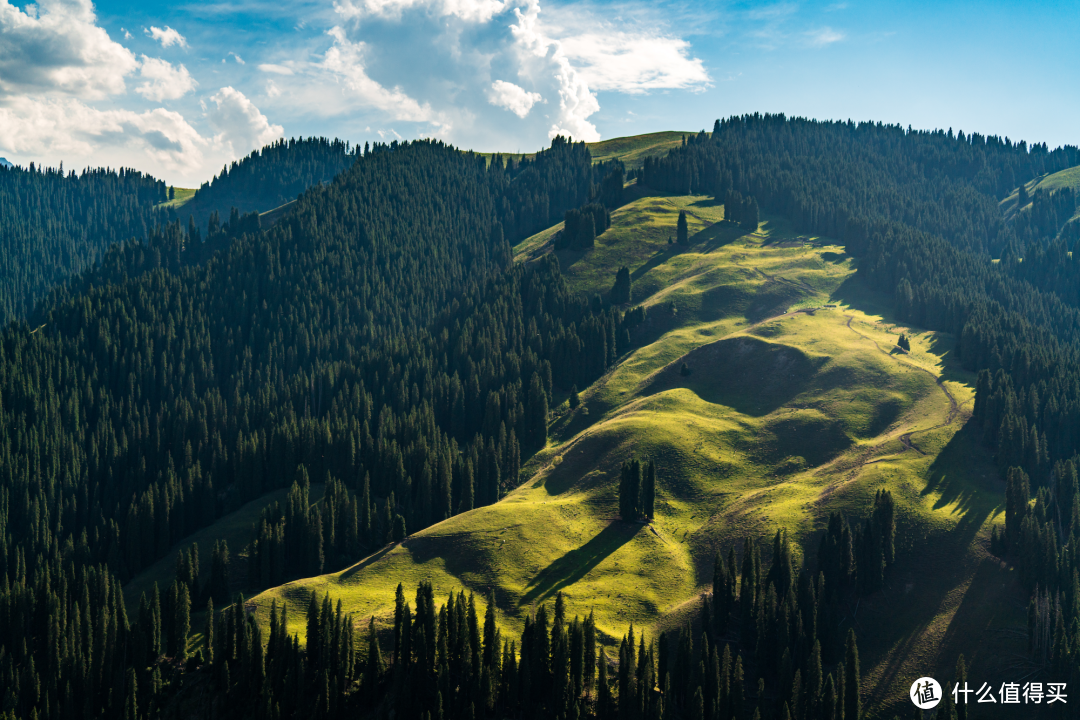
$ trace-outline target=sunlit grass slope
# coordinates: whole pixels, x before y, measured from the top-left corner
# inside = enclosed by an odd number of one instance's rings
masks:
[[[169,207],[178,208],[184,205],[194,196],[196,189],[192,188],[184,188],[174,187],[174,199],[165,202],[160,204],[163,207]]]
[[[877,488],[889,487],[898,503],[900,562],[888,573],[888,590],[858,603],[843,623],[857,628],[872,701],[877,706],[906,697],[906,681],[955,664],[957,646],[967,648],[969,665],[981,671],[1001,647],[980,638],[994,624],[1024,622],[1009,602],[1004,573],[982,548],[1003,507],[1001,482],[965,422],[971,411],[973,377],[957,368],[951,337],[892,325],[883,299],[854,280],[853,260],[827,239],[797,235],[782,219],[768,216],[753,234],[723,220],[723,208],[708,197],[638,194],[613,214],[613,224],[588,252],[559,251],[559,262],[571,286],[585,295],[607,294],[621,265],[631,268],[634,301],[647,307],[647,319],[634,338],[636,348],[581,395],[582,405],[572,412],[565,401],[553,408],[549,446],[525,464],[522,485],[499,503],[452,518],[384,549],[339,573],[309,578],[266,591],[252,601],[265,622],[272,599],[305,609],[311,592],[328,593],[357,619],[388,620],[399,581],[411,595],[420,580],[432,582],[440,599],[452,591],[494,592],[502,623],[516,634],[530,609],[563,591],[570,615],[595,611],[598,627],[610,642],[632,623],[653,633],[691,620],[710,581],[713,554],[750,535],[764,539],[785,527],[809,557],[830,510],[865,518]],[[618,472],[622,460],[648,455],[659,467],[657,516],[651,526],[617,519]],[[520,263],[551,251],[552,229],[522,242],[515,250]],[[669,244],[680,209],[689,216],[690,244]],[[894,347],[901,330],[913,336],[910,354]],[[304,635],[303,613],[292,612],[289,630]],[[971,612],[955,613],[978,597],[992,600]]]
[[[594,163],[618,158],[630,169],[636,169],[643,166],[645,158],[658,155],[665,154],[671,149],[680,145],[686,135],[696,134],[696,132],[663,131],[641,135],[616,138],[588,144]]]
[[[628,169],[637,169],[643,166],[646,157],[665,154],[671,149],[681,144],[685,136],[696,134],[696,132],[664,131],[653,133],[609,139],[587,144],[594,163],[617,159],[622,161]],[[505,152],[499,153],[505,158],[512,158],[516,160],[533,157],[536,153],[515,151],[510,153]],[[481,152],[477,154],[490,160],[496,153]]]
[[[1049,174],[1045,174],[1025,184],[1030,197],[1038,188],[1050,193],[1065,188],[1070,188],[1076,191],[1080,191],[1080,166]],[[1015,213],[1018,196],[1018,190],[1014,190],[1008,197],[1001,201],[1000,205],[1007,214]]]

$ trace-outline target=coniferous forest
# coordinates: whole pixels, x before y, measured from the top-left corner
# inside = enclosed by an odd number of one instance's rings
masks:
[[[549,148],[522,160],[466,153],[436,140],[366,145],[311,139],[276,143],[226,168],[178,212],[156,206],[168,199],[165,183],[131,171],[0,170],[0,688],[0,719],[69,720],[76,718],[542,718],[620,720],[858,720],[865,715],[857,632],[839,630],[846,607],[881,590],[900,553],[893,495],[881,489],[861,514],[832,514],[801,558],[785,531],[716,549],[709,587],[684,628],[650,636],[628,624],[619,637],[602,637],[592,615],[569,617],[562,594],[533,608],[519,633],[501,631],[495,595],[436,595],[430,583],[399,584],[391,632],[352,620],[330,596],[311,594],[305,606],[273,606],[268,627],[258,625],[239,594],[346,567],[388,544],[456,515],[497,502],[524,480],[520,468],[547,443],[551,409],[606,374],[632,348],[647,314],[633,302],[630,268],[621,267],[607,299],[571,293],[555,254],[515,263],[512,245],[563,221],[553,246],[577,252],[593,248],[623,201],[625,169],[619,161],[594,164],[587,145],[556,136]],[[992,551],[1012,566],[1029,599],[1030,652],[1080,688],[1080,277],[1073,191],[1025,193],[1024,182],[1080,163],[1080,151],[960,133],[749,114],[724,120],[629,174],[643,188],[716,197],[731,222],[755,230],[763,212],[785,216],[802,231],[836,237],[857,260],[859,278],[886,291],[901,322],[953,334],[960,363],[978,376],[972,421],[1006,481],[1005,532],[994,534]],[[663,461],[628,457],[617,480],[619,523],[644,523],[655,516]],[[247,503],[280,489],[285,499],[262,509],[249,547],[217,543],[208,558],[186,539]],[[125,605],[123,586],[180,547],[172,581]],[[296,199],[289,212],[266,227],[257,213]],[[288,617],[304,618],[306,641],[288,633]],[[691,241],[685,212],[676,227],[680,247]],[[998,203],[1015,191],[1019,210],[1004,214]],[[968,717],[946,701],[948,717]]]

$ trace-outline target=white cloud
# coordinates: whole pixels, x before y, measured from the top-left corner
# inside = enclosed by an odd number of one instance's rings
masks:
[[[86,164],[137,164],[145,168],[148,160],[155,170],[188,173],[197,171],[203,163],[203,149],[208,145],[180,114],[160,108],[140,113],[129,110],[98,110],[72,98],[40,99],[20,97],[0,108],[0,147],[14,154],[67,162],[70,168],[81,161]],[[104,151],[111,159],[109,163],[100,162]]]
[[[91,0],[42,0],[36,5],[28,5],[25,12],[4,0],[0,2],[0,96],[26,92],[60,93],[87,99],[98,99],[125,91],[124,78],[139,66],[134,54],[111,39],[103,29],[96,26],[96,18]]]
[[[497,79],[492,85],[488,100],[492,104],[509,110],[521,118],[525,118],[535,103],[542,101],[542,97],[539,93],[528,92],[516,84]]]
[[[242,93],[231,87],[224,87],[209,99],[215,104],[206,113],[211,124],[218,133],[214,138],[233,158],[245,155],[255,148],[261,147],[281,137],[284,131],[281,125],[271,125],[265,115]]]
[[[823,47],[846,39],[846,33],[834,29],[830,27],[824,27],[806,33],[807,42],[814,47]]]
[[[559,84],[560,111],[556,121],[549,130],[549,137],[564,135],[588,142],[594,142],[601,139],[596,127],[586,119],[600,109],[598,102],[579,73],[573,68],[558,42],[550,39],[541,29],[539,21],[540,8],[538,0],[529,0],[525,13],[515,7],[517,23],[511,26],[511,30],[524,52],[538,58],[548,59],[555,65],[555,76]]]
[[[178,68],[161,59],[148,57],[143,54],[140,69],[140,76],[144,81],[135,91],[150,101],[158,102],[180,98],[195,88],[197,84],[190,75],[185,66],[181,64]]]
[[[134,39],[131,33],[125,29],[121,27],[121,32],[122,32],[125,39],[128,40]]]
[[[267,97],[271,98],[275,98],[281,95],[281,91],[278,87],[271,79],[266,82],[265,90]]]
[[[295,74],[293,69],[284,65],[263,63],[263,64],[258,65],[258,69],[263,72],[274,74],[290,76]]]
[[[210,137],[202,135],[179,113],[161,108],[141,112],[119,109],[100,110],[73,98],[15,98],[0,108],[0,149],[10,157],[18,157],[24,165],[33,160],[53,167],[61,161],[68,167],[109,165],[135,167],[171,181],[196,185],[211,176],[222,164],[238,158],[282,136],[282,126],[274,125],[241,92],[226,86],[212,96],[205,116],[216,133]]]
[[[329,72],[349,91],[351,97],[362,105],[383,111],[396,120],[415,122],[429,122],[447,129],[444,120],[426,103],[421,104],[398,87],[388,89],[367,75],[363,56],[367,45],[363,42],[351,42],[341,27],[334,27],[328,33],[334,40],[333,46],[328,49],[318,67]]]
[[[652,89],[673,89],[702,88],[708,85],[710,79],[701,60],[689,56],[690,43],[682,39],[647,33],[610,31],[602,33],[588,33],[561,39],[562,50],[571,61],[580,67],[580,73],[591,89],[598,91],[611,90],[626,93],[642,93]]]
[[[177,31],[167,25],[164,29],[153,26],[148,29],[144,29],[144,32],[154,40],[159,42],[163,48],[167,48],[173,45],[178,45],[182,47],[188,47],[186,39]]]
[[[424,10],[437,17],[453,16],[465,21],[477,23],[486,23],[507,9],[507,0],[338,0],[334,2],[334,10],[345,20],[351,20],[373,16],[391,19],[399,19],[406,10],[419,9]]]
[[[246,65],[245,61],[239,55],[234,52],[230,51],[228,54],[234,57],[235,61],[239,64]]]

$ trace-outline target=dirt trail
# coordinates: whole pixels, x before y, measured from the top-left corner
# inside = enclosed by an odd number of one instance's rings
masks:
[[[891,350],[883,349],[875,339],[851,327],[851,323],[854,319],[854,315],[845,315],[848,319],[847,326],[854,334],[873,342],[878,351],[891,357],[897,362],[910,368],[924,372],[931,377],[948,399],[949,409],[945,422],[937,424],[932,427],[926,427],[922,430],[918,430],[908,433],[908,444],[913,433],[925,433],[953,423],[960,412],[960,407],[952,393],[946,387],[943,379],[926,368],[910,363],[905,363],[895,356]],[[902,354],[906,355],[907,351],[901,350]]]
[[[952,424],[959,413],[959,406],[955,398],[945,385],[942,378],[931,371],[918,365],[900,360],[890,349],[885,349],[875,340],[852,327],[853,316],[845,315],[847,328],[859,336],[872,342],[879,351],[887,355],[900,364],[925,373],[931,377],[947,398],[950,404],[950,410],[945,421],[931,427],[912,431],[901,436],[901,441],[905,448],[913,449],[922,455],[926,454],[911,442],[911,435],[917,433],[923,433]],[[901,354],[907,354],[907,352],[900,349]]]
[[[845,315],[847,328],[857,335],[873,343],[878,351],[888,356],[900,364],[925,373],[934,379],[935,383],[948,399],[950,404],[950,409],[944,422],[930,427],[910,431],[901,435],[899,439],[905,451],[912,450],[924,457],[927,453],[915,445],[912,439],[912,435],[931,431],[952,424],[959,413],[959,406],[955,398],[943,382],[942,378],[925,368],[899,359],[892,350],[883,348],[876,340],[851,326],[855,316]],[[864,451],[850,468],[845,480],[828,486],[821,494],[816,502],[820,504],[830,496],[836,489],[855,477],[864,466],[884,460],[888,458],[870,459],[883,445],[877,445]],[[902,349],[901,354],[908,354]]]

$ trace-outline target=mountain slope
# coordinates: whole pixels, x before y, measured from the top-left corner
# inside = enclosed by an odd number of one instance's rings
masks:
[[[499,503],[451,518],[336,574],[301,580],[265,592],[251,600],[264,621],[272,599],[303,607],[312,591],[343,601],[345,612],[387,623],[397,583],[433,582],[437,597],[463,586],[481,595],[493,589],[503,624],[515,633],[530,610],[563,591],[569,615],[596,613],[598,629],[609,644],[632,622],[650,634],[677,627],[698,611],[697,597],[711,582],[712,557],[748,535],[766,539],[782,527],[799,539],[801,556],[814,555],[817,532],[831,510],[864,516],[878,487],[890,487],[902,509],[902,546],[916,550],[949,537],[959,521],[973,528],[956,550],[965,565],[916,590],[918,618],[933,626],[969,589],[971,567],[981,567],[975,533],[989,533],[988,512],[1002,501],[992,468],[987,479],[969,468],[924,492],[970,409],[973,379],[942,359],[952,342],[947,336],[916,332],[911,355],[889,354],[897,336],[866,292],[853,283],[851,260],[826,240],[795,235],[780,218],[772,218],[751,235],[722,220],[723,209],[705,197],[643,195],[614,213],[610,228],[589,252],[561,251],[558,258],[571,287],[586,294],[606,291],[622,263],[631,267],[635,296],[647,309],[646,323],[635,330],[638,347],[581,395],[582,405],[574,411],[564,402],[555,409],[551,443],[522,470],[530,479]],[[660,468],[657,518],[648,526],[616,519],[619,464],[634,456],[655,458]],[[890,630],[862,646],[881,682],[877,701],[895,701],[898,685],[889,673],[912,674],[915,661],[904,659],[899,670],[888,663],[898,635]],[[680,209],[691,211],[689,248],[667,245]],[[550,230],[517,246],[523,263],[543,254]],[[984,498],[974,514],[956,499],[977,489]],[[918,571],[910,558],[897,566],[895,583]],[[941,637],[928,637],[926,653],[946,655]],[[297,618],[289,630],[304,635],[303,622]],[[870,613],[888,611],[876,600]]]

